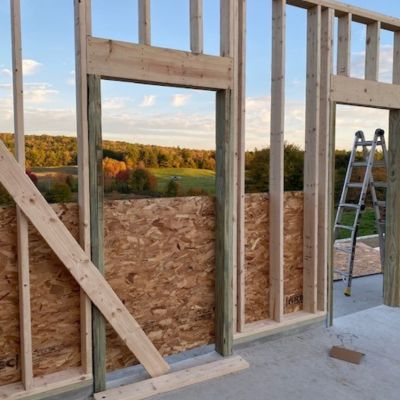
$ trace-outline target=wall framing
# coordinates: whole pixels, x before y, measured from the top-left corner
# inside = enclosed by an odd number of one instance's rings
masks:
[[[390,144],[389,151],[390,173],[386,264],[384,274],[384,300],[387,305],[400,307],[400,230],[397,223],[400,213],[398,197],[400,185],[400,143],[398,136],[400,125],[400,20],[329,0],[273,0],[271,126],[270,191],[270,229],[273,239],[270,244],[270,264],[271,282],[269,319],[246,324],[245,306],[244,213],[244,146],[246,19],[246,0],[221,0],[221,56],[204,55],[202,0],[190,0],[191,52],[151,47],[150,0],[139,0],[139,44],[127,43],[92,37],[90,0],[74,0],[75,18],[79,199],[81,262],[91,259],[102,273],[102,242],[101,109],[100,81],[106,79],[212,90],[216,92],[217,158],[216,307],[216,350],[223,356],[231,355],[234,344],[324,320],[332,310],[332,250],[331,215],[333,191],[335,104],[345,104],[390,109]],[[29,192],[29,186],[20,169],[25,162],[20,4],[19,0],[10,0],[12,18],[14,113],[17,160],[19,165],[1,172],[1,178],[18,199],[18,242],[22,371],[21,382],[0,387],[7,399],[36,397],[51,390],[56,392],[89,385],[94,377],[95,392],[106,390],[105,367],[105,325],[103,316],[92,306],[88,296],[81,289],[81,364],[78,368],[38,378],[33,376],[30,302],[27,215],[46,232],[31,207],[27,206],[10,182],[14,172]],[[307,87],[305,187],[304,262],[304,310],[284,315],[284,206],[283,163],[285,87],[285,12],[287,5],[307,9]],[[350,52],[352,20],[367,26],[365,79],[351,78]],[[392,84],[379,82],[379,47],[381,30],[394,31],[394,63]],[[149,351],[142,355],[153,376],[164,373],[168,368],[148,344]],[[333,32],[334,18],[338,18],[338,33],[337,72],[333,74]],[[101,300],[83,283],[93,300],[102,307]],[[81,271],[73,265],[71,268],[78,277]],[[68,258],[56,242],[57,252]],[[2,161],[8,157],[1,145]],[[50,211],[41,202],[43,215]],[[241,359],[231,369],[243,366]],[[91,271],[103,283],[101,274]],[[108,296],[118,302],[107,289]],[[71,248],[79,252],[70,241]],[[103,314],[110,310],[103,308]]]

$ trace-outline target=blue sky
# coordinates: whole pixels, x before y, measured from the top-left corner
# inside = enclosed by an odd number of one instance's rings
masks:
[[[73,0],[21,0],[23,28],[23,45],[26,122],[26,133],[46,133],[75,135],[75,112],[73,6]],[[203,148],[214,148],[214,93],[125,83],[102,82],[103,110],[103,128],[105,138],[155,144]],[[271,0],[248,0],[247,89],[246,147],[250,149],[267,145],[269,141],[269,123],[271,15]],[[287,15],[287,102],[286,137],[288,141],[302,145],[304,141],[306,11],[288,6]],[[152,0],[152,44],[158,46],[189,50],[189,0]],[[137,42],[137,0],[93,0],[93,35],[126,41]],[[12,132],[12,98],[10,84],[11,52],[9,0],[0,0],[0,131]],[[352,140],[353,131],[363,128],[368,132],[379,126],[387,128],[387,111],[374,110],[340,107],[338,111],[338,139],[339,147],[348,147]],[[204,0],[205,40],[205,53],[219,54],[219,2],[215,0]],[[352,59],[354,76],[362,76],[364,57],[365,30],[360,24],[353,24]],[[398,0],[353,0],[347,2],[400,18],[400,5]],[[391,74],[390,63],[392,48],[392,34],[383,33],[381,49],[382,69],[381,80],[388,80]]]

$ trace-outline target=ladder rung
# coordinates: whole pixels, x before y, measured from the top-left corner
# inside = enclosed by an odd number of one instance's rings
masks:
[[[346,185],[350,188],[361,188],[363,187],[363,183],[362,183],[351,182]]]
[[[385,208],[386,206],[386,202],[384,201],[379,201],[379,199],[376,203],[377,206],[380,207]]]
[[[340,270],[334,269],[334,272],[340,275],[347,277],[349,277],[350,274],[346,272],[344,272]]]
[[[356,167],[366,167],[368,164],[368,162],[364,161],[355,161],[357,162],[353,162],[353,166]]]
[[[335,225],[335,228],[338,229],[344,229],[352,231],[354,231],[354,227],[352,226],[342,225],[339,224]]]
[[[356,143],[356,146],[372,146],[373,142],[374,141],[360,141]],[[377,143],[378,145],[378,142]]]
[[[359,204],[343,203],[342,203],[338,205],[340,206],[338,207],[348,208],[352,208],[356,209],[360,208]]]
[[[375,182],[374,180],[373,185],[374,187],[379,188],[387,188],[388,185],[387,182]]]
[[[378,168],[386,168],[386,164],[385,161],[381,160],[377,161],[375,161],[373,165],[373,167]]]

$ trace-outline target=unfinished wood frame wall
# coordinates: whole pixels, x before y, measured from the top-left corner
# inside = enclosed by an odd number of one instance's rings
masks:
[[[235,337],[239,342],[249,338],[262,336],[307,323],[324,319],[329,308],[328,291],[331,287],[331,245],[332,239],[330,211],[333,207],[334,141],[334,123],[336,103],[376,107],[390,109],[390,129],[392,138],[399,135],[400,82],[398,65],[400,20],[355,7],[327,0],[272,0],[272,48],[271,101],[269,221],[270,251],[270,319],[248,324],[238,324]],[[303,310],[292,314],[283,314],[284,295],[284,241],[283,228],[285,223],[283,213],[284,207],[283,166],[285,106],[285,22],[287,5],[307,9],[307,51],[306,118],[304,181],[304,231]],[[391,139],[392,181],[389,186],[388,202],[394,205],[390,209],[393,215],[388,227],[388,242],[385,272],[385,304],[399,305],[399,292],[400,260],[399,253],[400,233],[395,222],[400,212],[395,207],[398,181],[400,177],[394,171],[398,166],[398,139]],[[365,24],[367,29],[365,79],[351,78],[351,21]],[[394,53],[394,76],[392,85],[379,82],[379,53],[381,28],[395,32]],[[336,76],[333,73],[333,29],[335,16],[338,21]],[[242,307],[245,301],[238,297],[238,315],[244,320]],[[238,274],[238,286],[242,282]]]

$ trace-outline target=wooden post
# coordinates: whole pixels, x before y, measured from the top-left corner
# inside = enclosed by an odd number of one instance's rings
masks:
[[[86,44],[87,36],[91,34],[91,4],[90,0],[74,0],[75,30],[76,94],[77,135],[78,147],[78,192],[79,214],[79,233],[80,243],[86,254],[90,256],[91,252],[90,245],[90,202],[89,179],[88,128],[88,120],[87,75],[86,67],[87,57],[87,46]],[[82,289],[80,295],[81,346],[81,357],[82,369],[87,374],[92,373],[92,358],[91,303]]]
[[[400,307],[400,110],[391,110],[389,118],[389,149],[388,154],[389,158],[388,179],[388,187],[386,203],[386,248],[384,272],[384,304],[393,307]],[[400,84],[400,32],[396,32],[394,36],[393,78],[393,84]]]
[[[218,90],[216,97],[216,327],[216,351],[225,356],[232,355],[234,317],[233,312],[233,303],[234,265],[236,257],[234,232],[236,219],[235,183],[235,149],[237,142],[235,125],[237,121],[235,111],[237,107],[237,90]],[[231,0],[221,0],[221,56],[234,57],[235,3]],[[235,79],[234,88],[237,84],[236,69],[233,74]]]
[[[270,138],[270,160],[269,183],[269,198],[270,262],[270,318],[278,322],[282,320],[284,309],[284,276],[283,272],[284,268],[284,137],[285,103],[285,57],[286,35],[286,0],[273,0],[272,5],[272,62],[271,85],[271,115]]]
[[[337,75],[350,76],[351,66],[351,28],[352,16],[351,13],[340,16],[338,19],[338,29],[337,68]]]
[[[238,37],[237,74],[238,84],[237,89],[238,93],[237,98],[238,102],[237,109],[237,134],[238,140],[237,151],[238,157],[237,161],[238,165],[237,174],[237,191],[238,195],[237,212],[237,281],[236,287],[237,291],[235,299],[237,300],[236,325],[236,331],[240,332],[244,330],[245,323],[245,112],[246,90],[246,31],[246,0],[240,0],[238,12]]]
[[[103,158],[101,116],[101,77],[88,74],[88,122],[89,144],[89,164],[90,194],[91,202],[90,206],[91,232],[91,258],[93,263],[103,275],[105,271],[104,267],[103,220],[103,198],[104,194],[103,175],[103,167],[102,162]],[[106,390],[106,366],[105,362],[106,350],[106,326],[105,319],[95,306],[93,309],[92,325],[93,333],[93,367],[94,389],[95,393]]]
[[[366,44],[365,74],[365,79],[369,80],[378,81],[379,75],[380,36],[381,25],[379,21],[377,21],[367,25]]]
[[[316,6],[308,10],[307,37],[307,72],[306,95],[306,127],[305,148],[304,171],[304,250],[303,254],[304,266],[303,280],[304,302],[304,311],[313,313],[317,313],[317,293],[318,239],[318,179],[319,129],[320,107],[320,69],[321,57],[320,53],[321,37],[321,6]]]
[[[31,389],[33,382],[32,349],[31,318],[30,287],[29,260],[29,250],[28,221],[18,206],[17,208],[17,230],[18,264],[19,302],[20,324],[20,340],[21,372],[22,380],[25,390]],[[24,120],[23,89],[22,52],[21,27],[21,21],[20,0],[10,0],[11,12],[12,46],[13,84],[14,116],[14,133],[16,156],[18,162],[25,171],[25,143]]]
[[[318,198],[318,247],[317,296],[318,310],[322,311],[326,311],[327,307],[327,281],[328,259],[329,233],[331,229],[329,223],[329,184],[331,171],[330,154],[331,133],[330,124],[330,103],[329,99],[330,93],[330,80],[333,69],[333,58],[332,54],[333,38],[334,9],[324,9],[321,14],[321,51],[320,114],[319,149],[319,175]]]
[[[139,26],[138,30],[139,38],[139,43],[146,45],[151,45],[151,25],[150,4],[150,0],[138,0],[138,12]]]
[[[200,54],[203,53],[203,0],[190,0],[190,34],[191,52]]]

